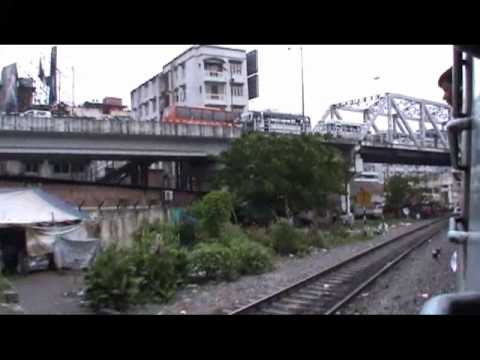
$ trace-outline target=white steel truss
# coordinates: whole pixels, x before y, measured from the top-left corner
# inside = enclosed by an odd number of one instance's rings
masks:
[[[363,119],[362,133],[358,140],[369,142],[381,142],[385,144],[398,144],[398,139],[401,139],[403,145],[412,146],[420,149],[429,147],[448,148],[446,133],[443,128],[451,117],[451,110],[449,106],[436,102],[393,93],[386,93],[382,95],[370,96],[331,105],[313,131],[318,132],[326,122],[331,121],[341,122],[345,117],[340,113],[347,112],[363,113]],[[418,130],[414,131],[412,127],[412,122],[418,122]],[[381,125],[387,125],[385,130],[381,130]]]

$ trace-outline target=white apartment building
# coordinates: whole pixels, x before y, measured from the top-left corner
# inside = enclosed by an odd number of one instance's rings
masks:
[[[244,50],[213,46],[193,46],[178,56],[163,67],[163,71],[150,79],[131,92],[132,117],[137,120],[144,121],[162,121],[174,106],[179,106],[197,108],[211,108],[242,113],[248,110],[248,103],[249,99],[247,75],[247,54]]]

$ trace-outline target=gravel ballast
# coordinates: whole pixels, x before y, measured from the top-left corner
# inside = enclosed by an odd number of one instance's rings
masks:
[[[450,260],[457,247],[453,244],[449,243],[446,237],[446,227],[445,230],[417,249],[400,262],[392,267],[389,272],[378,279],[368,287],[356,298],[344,308],[338,311],[342,314],[419,314],[424,304],[433,296],[456,291],[456,274],[450,269]],[[440,249],[438,257],[434,258],[433,251]]]

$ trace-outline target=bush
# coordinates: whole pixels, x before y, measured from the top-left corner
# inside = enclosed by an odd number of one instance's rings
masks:
[[[236,271],[241,275],[258,274],[271,270],[273,267],[272,254],[267,248],[260,244],[247,239],[247,240],[234,241],[231,245],[232,252],[236,260],[237,267]]]
[[[225,245],[220,243],[200,243],[194,248],[189,257],[190,272],[196,276],[208,280],[232,280],[238,277],[237,270],[238,266],[236,262],[231,249]]]
[[[280,221],[271,226],[271,236],[273,243],[273,248],[275,252],[281,255],[297,254],[302,255],[308,253],[308,243],[305,235],[300,231],[296,229],[285,221]]]
[[[342,238],[348,238],[350,235],[349,231],[343,226],[337,226],[339,227],[335,227],[332,232],[335,237]]]
[[[126,250],[117,248],[116,246],[111,245],[106,248],[98,255],[94,264],[89,270],[85,276],[86,290],[86,299],[95,310],[102,308],[112,308],[119,311],[124,311],[132,304],[138,303],[142,301],[141,294],[141,283],[143,279],[137,276],[136,271],[131,259]]]
[[[179,242],[181,246],[188,247],[192,247],[195,243],[197,239],[196,234],[196,225],[194,222],[187,220],[182,220],[178,226],[178,232]]]
[[[196,214],[200,219],[200,223],[202,230],[210,237],[217,238],[220,234],[221,227],[230,220],[233,210],[233,205],[231,196],[229,193],[222,191],[216,191],[208,194],[198,203],[195,205],[194,210]]]
[[[308,245],[315,248],[325,248],[326,246],[326,242],[325,235],[314,229],[310,229],[306,235]]]
[[[228,247],[232,250],[236,265],[236,272],[241,275],[254,274],[258,274],[270,270],[273,266],[272,255],[268,248],[259,243],[252,241],[239,225],[225,224],[222,230],[220,240],[222,244]]]
[[[141,279],[140,285],[140,289],[143,299],[150,301],[164,301],[168,300],[174,295],[178,282],[182,281],[180,274],[176,271],[178,267],[184,266],[176,262],[181,260],[177,250],[173,247],[169,247],[165,246],[155,239],[149,238],[145,238],[136,243],[129,254],[135,270],[135,275]]]
[[[178,283],[182,283],[188,278],[189,272],[189,262],[188,253],[185,249],[172,247],[167,249],[173,258],[174,262],[174,268],[177,275],[177,279]]]
[[[111,245],[99,254],[95,262],[85,276],[86,286],[86,297],[92,307],[97,310],[101,308],[112,308],[119,311],[125,311],[131,306],[148,302],[169,300],[174,294],[177,287],[188,275],[188,260],[186,251],[172,245],[165,246],[158,233],[152,232],[143,232],[143,237],[137,240],[131,249],[120,249],[115,246]]]
[[[246,231],[246,232],[248,236],[251,240],[256,242],[266,247],[266,248],[273,249],[273,242],[272,238],[268,235],[266,230],[263,228],[251,228],[247,230]]]
[[[221,228],[221,232],[219,238],[215,240],[218,241],[227,246],[229,246],[235,241],[239,241],[248,240],[248,236],[247,235],[242,228],[238,225],[233,224],[229,223],[225,223]]]
[[[179,226],[174,224],[165,223],[160,221],[156,222],[151,224],[145,223],[139,227],[139,229],[134,233],[133,238],[136,244],[137,243],[143,240],[158,240],[162,242],[165,246],[180,246]]]
[[[358,237],[353,235],[345,229],[339,227],[334,229],[330,232],[324,234],[324,243],[326,248],[331,248],[343,245],[350,243]],[[358,239],[361,239],[363,235],[359,235]]]

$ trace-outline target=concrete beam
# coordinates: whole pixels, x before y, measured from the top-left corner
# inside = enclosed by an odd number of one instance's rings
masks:
[[[78,156],[96,160],[107,159],[122,159],[126,160],[140,158],[166,159],[171,158],[200,158],[218,155],[222,152],[228,150],[233,139],[225,138],[203,138],[160,136],[156,137],[148,136],[126,136],[104,135],[52,133],[16,132],[0,132],[0,157],[7,158],[20,155],[27,156],[40,155],[50,157],[55,155]]]
[[[450,166],[450,154],[447,152],[437,152],[388,148],[383,148],[367,146],[364,146],[360,149],[360,153],[364,162],[369,162],[393,164],[418,165],[441,166]]]

